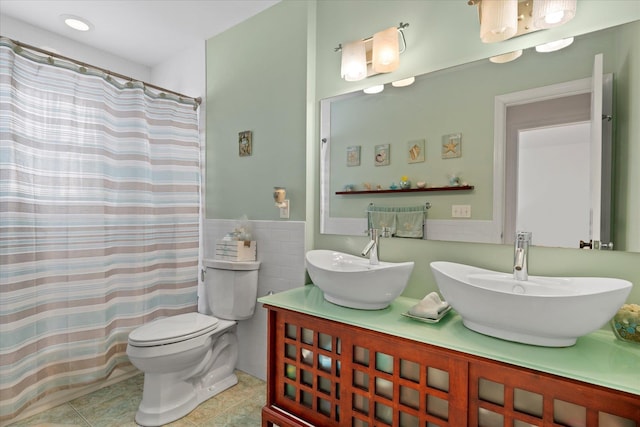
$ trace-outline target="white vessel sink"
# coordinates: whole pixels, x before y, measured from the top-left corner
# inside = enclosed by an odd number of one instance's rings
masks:
[[[373,310],[386,308],[391,302],[400,295],[407,285],[409,277],[414,266],[414,262],[393,263],[380,261],[378,265],[369,265],[369,259],[330,250],[311,250],[306,253],[306,261],[307,269],[313,283],[323,291],[326,300],[335,304],[351,308]]]
[[[563,347],[574,345],[577,338],[599,329],[614,316],[631,291],[632,283],[622,279],[589,277],[546,277],[530,276],[527,281],[516,281],[511,273],[503,273],[450,262],[432,262],[431,268],[443,297],[460,315],[466,327],[477,332],[507,340],[542,346]]]

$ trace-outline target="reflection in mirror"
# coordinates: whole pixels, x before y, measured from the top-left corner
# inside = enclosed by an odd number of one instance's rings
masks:
[[[601,78],[580,80],[496,97],[495,126],[506,129],[504,135],[506,159],[504,241],[512,244],[516,230],[527,230],[536,235],[535,244],[543,246],[576,247],[610,244],[611,170],[612,127],[609,119],[600,119],[605,112],[607,117],[611,116],[613,76],[609,74]],[[596,55],[598,69],[602,68],[602,55]],[[592,85],[603,87],[602,91],[592,90]],[[597,93],[600,100],[592,103],[592,97]],[[592,112],[590,109],[602,107],[602,111]],[[598,117],[594,123],[590,117]]]
[[[505,175],[505,166],[518,158],[507,158],[505,129],[495,125],[497,100],[510,94],[577,81],[590,81],[595,54],[604,53],[604,72],[614,74],[615,146],[612,227],[616,250],[640,251],[630,236],[640,228],[640,216],[631,211],[640,183],[631,178],[628,154],[633,153],[640,137],[637,125],[631,122],[628,111],[639,108],[638,73],[633,71],[633,57],[640,48],[640,22],[635,22],[580,36],[566,49],[551,53],[537,53],[530,48],[515,62],[501,64],[479,61],[417,77],[414,85],[402,88],[387,86],[382,93],[375,95],[353,93],[323,100],[321,106],[322,165],[321,170],[321,233],[363,235],[366,228],[366,208],[371,202],[381,206],[409,206],[430,202],[425,231],[427,239],[499,243],[508,242],[512,237],[504,236],[507,214],[515,205],[506,206],[505,193],[511,184],[517,185],[517,179]],[[413,184],[423,180],[427,186],[446,186],[453,174],[472,186],[473,190],[403,193],[339,194],[347,188],[362,190],[369,186],[387,189],[406,176]],[[443,139],[452,134],[460,134],[460,157],[446,158],[442,153]],[[424,161],[412,162],[407,149],[415,141],[424,142]],[[388,146],[388,165],[376,164],[375,154],[376,146]],[[469,206],[470,218],[452,218],[452,207]],[[348,153],[358,147],[359,164],[355,166]],[[550,206],[548,213],[553,217],[554,207]],[[544,245],[563,246],[545,241]],[[589,88],[575,93],[590,93]],[[575,241],[569,247],[579,247]]]

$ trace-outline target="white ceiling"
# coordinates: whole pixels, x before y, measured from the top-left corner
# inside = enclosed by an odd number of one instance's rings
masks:
[[[208,39],[245,20],[278,2],[279,0],[83,0],[0,0],[0,14],[13,18],[113,54],[142,65],[152,67],[175,54],[191,47],[197,42]],[[71,29],[64,24],[61,15],[77,15],[86,19],[94,26],[90,32],[81,32]]]

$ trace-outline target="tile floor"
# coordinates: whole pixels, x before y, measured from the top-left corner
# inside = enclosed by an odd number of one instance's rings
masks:
[[[142,397],[143,373],[129,379],[99,390],[10,425],[12,427],[40,426],[44,427],[63,426],[94,427],[115,427],[136,426],[134,419],[137,408]],[[188,415],[170,424],[171,427],[259,427],[261,423],[261,410],[266,400],[266,382],[240,371],[236,371],[239,381],[237,385],[204,402]]]

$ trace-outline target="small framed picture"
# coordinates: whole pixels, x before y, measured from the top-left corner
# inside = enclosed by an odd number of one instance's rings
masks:
[[[409,141],[407,144],[408,159],[408,163],[416,163],[425,161],[425,139],[417,140]]]
[[[353,166],[360,166],[360,156],[361,146],[348,146],[347,149],[347,165],[348,167]]]
[[[445,159],[461,157],[461,151],[462,133],[455,133],[453,134],[444,135],[442,139],[442,158]]]
[[[386,166],[390,164],[390,144],[375,145],[375,155],[374,162],[375,166]]]
[[[239,133],[239,140],[238,138],[239,146],[239,156],[243,157],[252,155],[252,131],[244,131]]]

